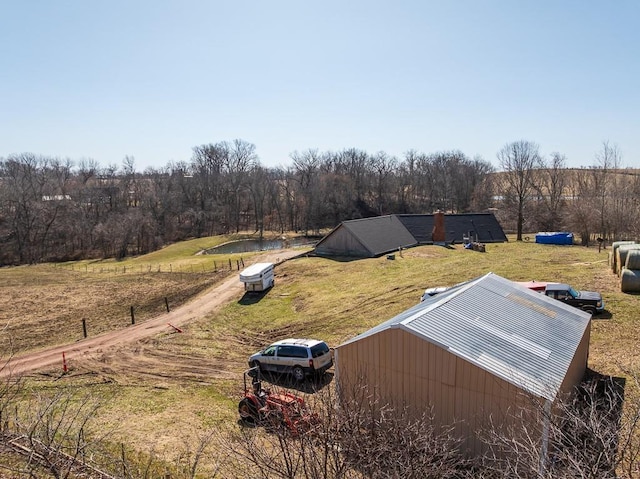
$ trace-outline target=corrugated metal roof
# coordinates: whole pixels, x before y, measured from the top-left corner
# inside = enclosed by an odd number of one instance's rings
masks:
[[[553,400],[561,385],[586,329],[590,323],[590,314],[586,313],[494,274],[490,273],[434,296],[344,344],[349,343],[389,328],[401,328],[439,346],[489,372],[537,396]]]

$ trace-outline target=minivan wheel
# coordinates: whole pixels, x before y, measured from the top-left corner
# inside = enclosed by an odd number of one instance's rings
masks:
[[[292,375],[295,381],[300,382],[301,382],[305,379],[305,375],[304,370],[299,366],[295,366],[292,371]]]

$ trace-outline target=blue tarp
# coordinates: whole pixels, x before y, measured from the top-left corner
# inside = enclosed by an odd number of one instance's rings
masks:
[[[535,239],[535,243],[545,244],[566,245],[573,245],[573,233],[567,232],[541,232],[536,234]]]

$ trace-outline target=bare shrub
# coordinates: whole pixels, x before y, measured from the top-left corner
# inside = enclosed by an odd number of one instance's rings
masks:
[[[536,412],[540,424],[544,424],[542,441],[539,431],[521,422],[507,430],[500,431],[492,428],[482,432],[483,438],[491,447],[491,453],[485,458],[484,469],[505,477],[538,478],[628,478],[637,477],[640,453],[640,440],[638,426],[640,419],[640,404],[637,400],[627,401],[623,408],[625,384],[623,379],[602,376],[591,372],[572,397],[556,401],[552,408],[539,408]],[[549,441],[545,446],[544,434]]]
[[[23,390],[29,397],[16,397],[5,423],[5,438],[15,449],[28,457],[25,465],[27,470],[37,467],[46,469],[52,477],[59,478],[69,477],[81,470],[92,469],[91,465],[99,462],[96,457],[101,449],[99,445],[108,432],[92,427],[92,421],[102,401],[94,395],[81,395],[65,390],[58,391],[48,396],[38,392]],[[98,470],[93,470],[94,475],[99,478]]]
[[[209,431],[196,438],[186,438],[184,448],[172,452],[172,458],[153,451],[134,450],[124,445],[113,441],[115,430],[106,428],[95,421],[100,409],[108,403],[108,398],[96,391],[80,391],[62,386],[53,390],[30,390],[21,378],[8,375],[0,384],[0,453],[4,454],[0,460],[0,477],[4,477],[3,472],[9,473],[13,477],[51,477],[57,479],[87,477],[98,479],[148,479],[168,476],[174,479],[194,479],[198,474],[214,433]],[[210,478],[216,478],[217,466],[213,465],[207,473]],[[150,442],[153,449],[153,437]]]
[[[322,478],[340,479],[363,478],[379,479],[400,477],[407,478],[441,478],[472,477],[468,470],[470,464],[459,455],[460,442],[453,434],[453,427],[441,427],[436,425],[429,413],[416,418],[404,409],[400,410],[387,405],[379,406],[374,399],[361,394],[347,402],[338,400],[333,388],[327,388],[307,398],[310,408],[319,415],[316,427],[302,434],[293,434],[285,427],[263,429],[259,427],[241,427],[221,444],[237,465],[237,477],[284,478]]]

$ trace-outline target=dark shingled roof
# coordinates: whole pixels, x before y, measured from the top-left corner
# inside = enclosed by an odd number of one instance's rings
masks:
[[[471,240],[484,243],[503,242],[508,241],[500,225],[493,214],[489,213],[469,213],[467,214],[449,214],[444,216],[445,232],[445,242],[450,243],[454,242],[461,243],[466,236]],[[432,243],[432,233],[434,222],[434,215],[397,215],[400,220],[411,233],[419,244],[427,244]]]
[[[332,234],[341,229],[347,230],[360,245],[369,252],[364,256],[377,256],[404,248],[424,244],[433,244],[432,235],[434,223],[434,215],[420,214],[399,214],[344,221],[316,245],[317,252],[323,251],[324,255],[354,255],[350,251],[339,252],[333,251],[329,252]],[[445,215],[445,243],[462,243],[465,238],[483,243],[506,242],[507,238],[502,228],[492,213],[471,213],[467,214],[453,214]]]
[[[370,252],[372,256],[377,256],[392,251],[416,245],[417,241],[398,218],[395,214],[377,217],[346,221],[342,222],[342,226],[348,229],[365,247]]]

